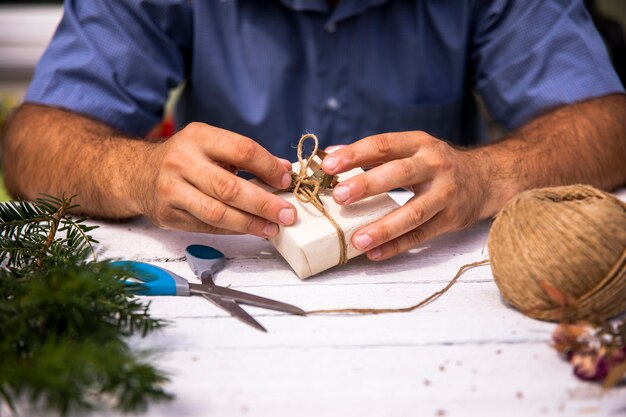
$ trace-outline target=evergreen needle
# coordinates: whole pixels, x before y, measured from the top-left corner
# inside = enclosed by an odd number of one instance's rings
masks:
[[[151,353],[130,349],[128,337],[137,334],[144,336],[164,325],[163,321],[149,317],[149,304],[143,304],[126,291],[123,276],[107,262],[96,262],[93,244],[98,242],[88,234],[96,227],[84,225],[85,218],[72,218],[68,213],[77,206],[72,203],[73,198],[46,196],[34,202],[14,201],[0,204],[0,406],[3,402],[13,409],[24,400],[63,415],[76,411],[93,409],[108,404],[123,412],[143,411],[150,401],[169,400],[171,396],[161,388],[167,380],[166,375],[151,364]]]

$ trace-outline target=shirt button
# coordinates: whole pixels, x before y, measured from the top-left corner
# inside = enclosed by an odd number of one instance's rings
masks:
[[[336,32],[337,27],[335,23],[331,23],[327,25],[325,29],[327,33],[328,33],[332,34]]]
[[[340,107],[340,102],[334,97],[330,97],[326,102],[326,106],[329,110],[334,111],[338,110]]]

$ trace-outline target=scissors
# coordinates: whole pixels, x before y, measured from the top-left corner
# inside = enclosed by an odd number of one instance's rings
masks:
[[[232,316],[249,325],[263,332],[267,331],[264,327],[244,310],[239,304],[243,304],[299,315],[306,315],[303,310],[295,306],[228,288],[215,285],[213,275],[225,265],[225,255],[217,249],[203,245],[191,245],[186,248],[187,262],[193,271],[201,280],[202,284],[190,283],[182,277],[168,270],[146,263],[134,261],[118,261],[111,264],[115,267],[121,268],[131,277],[139,281],[140,285],[133,285],[137,283],[130,280],[126,282],[131,287],[130,291],[139,295],[171,295],[184,296],[199,295],[226,311]]]

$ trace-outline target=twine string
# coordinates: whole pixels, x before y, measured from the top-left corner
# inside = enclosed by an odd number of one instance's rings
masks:
[[[326,309],[307,311],[306,315],[319,314],[342,314],[373,315],[391,313],[403,313],[410,312],[427,305],[434,301],[447,292],[458,280],[465,272],[476,267],[489,264],[489,259],[484,260],[464,265],[460,267],[456,274],[448,283],[445,287],[427,297],[415,304],[407,307],[397,308],[354,308],[332,309]]]
[[[529,190],[514,197],[498,214],[491,227],[488,244],[494,279],[506,301],[523,313],[534,318],[553,321],[571,321],[584,320],[598,322],[611,318],[626,311],[626,204],[614,196],[587,185],[566,186]]]
[[[315,162],[313,158],[320,155],[323,160],[325,153],[319,151],[319,142],[317,137],[313,134],[307,133],[300,138],[297,148],[297,154],[300,167],[298,174],[292,173],[292,187],[294,196],[303,203],[310,203],[323,215],[328,219],[335,229],[338,238],[340,249],[338,265],[347,263],[347,244],[345,234],[340,226],[328,212],[325,208],[319,196],[319,192],[323,191],[322,186],[323,177],[316,176],[315,173],[309,177],[308,172],[308,167],[319,170],[322,169]],[[304,142],[308,139],[312,139],[314,143],[313,149],[310,155],[306,158],[303,157],[303,148]]]

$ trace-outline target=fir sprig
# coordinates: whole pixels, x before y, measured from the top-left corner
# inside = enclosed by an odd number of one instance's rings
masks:
[[[33,203],[19,201],[0,204],[0,400],[12,406],[17,399],[28,399],[31,404],[39,404],[64,415],[72,410],[89,409],[100,406],[105,400],[121,411],[141,411],[149,401],[164,400],[171,397],[161,388],[167,377],[152,365],[148,354],[130,349],[126,339],[133,334],[146,335],[165,324],[149,316],[149,304],[142,304],[127,291],[119,271],[111,267],[109,262],[92,261],[94,239],[88,234],[94,227],[83,224],[84,219],[74,219],[67,213],[75,207],[71,198],[46,197]]]
[[[74,196],[67,198],[58,198],[51,196],[46,196],[33,203],[22,201],[13,201],[0,204],[0,264],[6,263],[6,267],[18,269],[23,273],[27,272],[31,266],[41,268],[45,262],[60,263],[66,263],[84,259],[90,253],[95,257],[92,244],[98,242],[87,234],[96,227],[83,224],[85,218],[74,218],[67,213],[78,206],[72,203]]]

